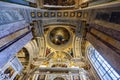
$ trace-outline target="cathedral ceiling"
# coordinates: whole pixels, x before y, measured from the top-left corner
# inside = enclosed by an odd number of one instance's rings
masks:
[[[62,60],[67,59],[71,59],[73,57],[73,53],[72,50],[73,52],[72,47],[73,37],[75,33],[71,30],[71,27],[67,25],[68,26],[64,25],[50,25],[50,26],[45,29],[44,28],[46,43],[47,41],[46,45],[47,49],[46,50],[46,57],[50,58],[48,59],[53,59],[57,61],[58,59]]]

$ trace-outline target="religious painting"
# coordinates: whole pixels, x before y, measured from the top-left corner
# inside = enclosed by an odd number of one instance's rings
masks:
[[[11,78],[15,71],[14,70],[11,66],[7,68],[4,72],[4,74],[8,74],[10,78]]]
[[[47,46],[46,53],[46,57],[50,52],[51,54],[51,48],[48,48]]]

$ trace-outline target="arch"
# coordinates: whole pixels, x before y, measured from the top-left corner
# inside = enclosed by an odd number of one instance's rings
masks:
[[[26,48],[28,51],[30,55],[30,60],[28,61],[32,62],[32,60],[34,57],[33,53],[34,53],[33,47],[32,46],[30,42],[23,47]]]
[[[20,61],[25,61],[23,62],[27,64],[25,65],[22,63],[24,67],[28,68],[26,70],[26,71],[30,69],[30,64],[32,64],[33,60],[33,59],[38,57],[38,49],[37,44],[35,40],[33,40],[28,43],[18,52],[17,56],[20,60],[20,56],[22,60]],[[19,53],[20,53],[20,54],[19,55]]]
[[[23,47],[23,51],[25,54],[26,59],[29,60],[29,55],[30,57],[28,50],[27,49]]]
[[[24,46],[18,53],[17,56],[20,61],[24,67],[25,70],[29,65],[30,59],[30,55],[28,51]]]
[[[81,44],[82,38],[75,36],[74,35],[73,46],[74,48],[73,49],[74,57],[78,58],[82,58],[81,48]]]
[[[29,70],[30,68],[30,66],[35,59],[36,61],[36,58],[40,56],[38,56],[39,54],[39,52],[36,40],[33,40],[28,43],[18,52],[17,56],[21,62],[24,67],[25,72]]]
[[[33,54],[36,54],[35,57],[38,57],[39,53],[38,46],[36,40],[33,40],[30,42],[33,49]]]
[[[62,55],[66,55],[63,57],[60,56],[59,54],[58,56],[57,58],[59,58],[59,56],[61,57],[60,58],[66,59],[70,59],[68,60],[72,59],[72,56],[68,53],[61,51],[55,51],[57,52],[53,52],[48,55],[47,54],[47,58],[51,59],[55,58],[53,56],[59,53],[60,54]]]
[[[39,51],[38,55],[41,57],[45,57],[46,54],[43,53],[46,53],[46,49],[45,38],[43,35],[42,37],[38,37],[36,38],[37,42],[36,42],[38,45],[38,53]]]
[[[62,77],[57,77],[52,80],[66,80]]]
[[[27,44],[24,46],[28,51],[30,55],[30,60],[31,62],[33,58],[38,57],[39,53],[38,55],[39,52],[36,40],[33,40],[31,41]]]

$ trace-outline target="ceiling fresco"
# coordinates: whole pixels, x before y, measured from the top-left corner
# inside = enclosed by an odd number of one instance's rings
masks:
[[[62,27],[57,27],[53,29],[50,33],[49,37],[52,43],[56,45],[61,45],[65,44],[69,41],[70,37],[70,34],[68,30]]]

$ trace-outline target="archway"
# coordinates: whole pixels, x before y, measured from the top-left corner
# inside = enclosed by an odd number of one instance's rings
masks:
[[[61,77],[57,77],[52,80],[65,80],[65,79]]]
[[[20,61],[22,64],[24,68],[24,70],[28,67],[29,63],[30,57],[28,50],[26,48],[22,48],[18,53],[17,56]]]

